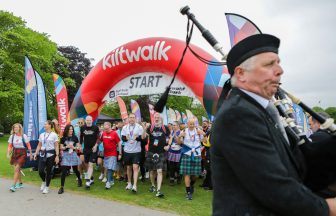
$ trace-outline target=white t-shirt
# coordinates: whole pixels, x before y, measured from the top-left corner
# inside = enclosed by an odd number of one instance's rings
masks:
[[[192,130],[189,130],[189,128],[186,128],[185,131],[184,145],[185,145],[192,149],[184,153],[187,155],[191,156],[192,152],[192,150],[194,150],[197,156],[201,156],[201,140],[203,139],[203,135],[198,135],[196,129]]]
[[[133,126],[129,124],[124,126],[121,132],[121,136],[127,136],[127,134],[130,138],[131,139],[126,142],[124,142],[124,151],[127,153],[136,153],[141,152],[141,142],[135,140],[137,137],[142,135],[143,133],[143,127],[136,123]]]
[[[25,148],[25,146],[23,144],[22,140],[22,136],[18,136],[15,134],[14,134],[10,136],[8,140],[9,141],[7,142],[12,144],[14,148]],[[27,144],[29,141],[29,139],[25,134],[23,135],[25,143]],[[14,135],[14,140],[13,138]]]
[[[39,138],[39,143],[40,141],[42,145],[41,149],[42,151],[46,150],[47,151],[51,150],[55,150],[55,142],[58,142],[59,140],[58,136],[55,132],[51,132],[49,133],[45,132],[41,134]],[[48,157],[52,156],[54,154],[48,153],[47,156]]]

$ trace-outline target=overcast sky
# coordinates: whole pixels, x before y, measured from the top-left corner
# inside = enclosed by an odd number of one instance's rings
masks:
[[[167,1],[151,0],[134,1],[122,0],[117,1],[109,0],[56,0],[52,1],[44,0],[0,0],[0,9],[12,12],[26,21],[28,26],[37,31],[47,33],[53,41],[60,45],[72,45],[77,47],[89,57],[95,59],[93,65],[101,59],[112,50],[125,43],[141,38],[159,36],[178,38],[184,40],[186,29],[186,18],[179,13],[180,8],[188,4],[198,20],[222,43],[225,51],[229,51],[229,37],[224,12],[237,13],[246,16],[259,26],[262,32],[276,35],[281,39],[280,56],[285,73],[282,79],[283,87],[297,96],[310,106],[318,105],[323,107],[336,106],[336,96],[335,92],[336,82],[336,0],[330,0],[312,1],[314,0],[290,1],[261,0],[245,1],[241,0],[195,1],[171,0]],[[220,55],[214,52],[201,36],[198,30],[194,29],[192,43],[201,47],[219,59]]]

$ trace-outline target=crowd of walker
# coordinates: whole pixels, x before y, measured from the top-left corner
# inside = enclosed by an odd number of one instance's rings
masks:
[[[60,165],[61,173],[61,183],[58,194],[64,193],[65,181],[70,172],[75,174],[78,187],[91,188],[94,182],[93,174],[95,167],[100,170],[99,180],[103,182],[107,191],[118,181],[121,185],[123,181],[127,182],[125,188],[133,193],[138,193],[138,179],[144,181],[149,177],[151,185],[148,191],[155,194],[158,198],[164,197],[162,186],[163,178],[168,177],[170,187],[180,183],[184,179],[186,190],[186,199],[192,200],[196,179],[200,177],[204,179],[200,186],[207,190],[212,190],[209,149],[209,136],[212,122],[203,121],[201,126],[195,125],[195,119],[189,119],[187,123],[174,122],[164,126],[160,113],[155,113],[153,124],[142,122],[136,122],[135,114],[130,114],[126,122],[118,122],[114,124],[107,122],[100,126],[94,125],[92,117],[88,116],[84,119],[80,119],[76,125],[67,125],[61,134],[57,120],[47,121],[44,126],[45,132],[40,135],[38,145],[34,154],[32,152],[28,137],[23,132],[22,124],[17,123],[12,126],[12,133],[8,140],[8,147],[7,156],[14,167],[14,181],[9,190],[13,192],[23,187],[21,169],[26,160],[27,150],[30,154],[30,160],[38,160],[38,172],[42,182],[40,190],[44,194],[49,193],[49,188],[52,178],[52,170],[55,165]]]
[[[336,182],[335,131],[322,127],[319,121],[310,116],[310,127],[313,133],[301,146],[294,137],[287,133],[273,102],[273,97],[279,89],[283,72],[278,54],[280,41],[275,35],[259,34],[245,38],[233,47],[227,56],[227,65],[231,78],[225,83],[218,103],[219,107],[213,126],[208,122],[202,122],[202,128],[195,126],[195,119],[189,119],[187,127],[176,122],[171,125],[163,125],[160,116],[156,114],[152,125],[145,123],[136,123],[135,114],[130,114],[126,125],[120,122],[115,126],[105,122],[102,131],[92,123],[92,119],[89,115],[75,126],[67,126],[60,140],[57,128],[51,120],[45,123],[45,133],[40,134],[39,143],[33,158],[39,157],[39,173],[42,180],[41,190],[44,194],[48,193],[51,179],[51,168],[56,163],[61,163],[62,175],[60,194],[64,193],[64,181],[71,167],[78,177],[78,186],[83,186],[80,172],[85,173],[85,187],[89,189],[94,181],[92,174],[94,164],[105,164],[100,179],[104,179],[106,190],[114,185],[114,171],[119,178],[124,177],[127,182],[126,189],[137,194],[139,174],[143,181],[147,169],[150,174],[151,187],[148,189],[158,197],[163,197],[162,182],[164,178],[163,172],[168,167],[171,186],[180,181],[183,175],[186,191],[186,199],[192,200],[196,178],[201,175],[204,169],[206,175],[202,185],[207,189],[213,189],[213,207],[212,212],[214,216],[233,215],[249,215],[332,216],[336,215],[336,191],[332,184]],[[28,137],[24,135],[20,124],[13,124],[13,134],[9,137],[8,158],[11,154],[11,163],[14,167],[14,184],[9,188],[13,192],[22,187],[20,168],[25,163],[27,149],[31,152]],[[102,148],[98,147],[102,141]]]

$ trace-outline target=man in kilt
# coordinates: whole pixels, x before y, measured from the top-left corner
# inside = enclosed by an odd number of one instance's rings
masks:
[[[203,141],[205,133],[200,129],[195,126],[195,119],[191,118],[188,121],[188,126],[179,136],[183,144],[182,147],[182,154],[180,164],[180,174],[185,176],[184,177],[186,189],[186,197],[188,200],[192,200],[192,196],[194,192],[194,185],[196,181],[196,177],[200,175],[202,171],[201,166],[201,149],[202,147],[201,142]]]
[[[150,177],[151,183],[150,192],[156,192],[156,197],[162,197],[165,195],[161,192],[161,188],[163,177],[163,170],[165,170],[166,166],[165,150],[168,150],[167,141],[166,143],[166,138],[170,133],[168,127],[162,124],[161,117],[159,113],[155,113],[154,118],[154,123],[151,127],[147,128],[147,136],[149,139],[149,146],[145,163],[146,168],[150,171]],[[157,180],[157,188],[155,188],[155,176]]]
[[[104,148],[104,168],[107,169],[107,181],[105,187],[106,189],[110,189],[113,184],[114,186],[114,182],[113,175],[114,173],[117,169],[117,159],[121,160],[122,152],[118,153],[117,148],[121,149],[121,141],[116,131],[112,130],[110,122],[105,122],[104,125],[104,131],[101,136],[100,140],[103,142]]]

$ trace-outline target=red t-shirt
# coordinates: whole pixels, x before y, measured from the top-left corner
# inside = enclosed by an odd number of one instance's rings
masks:
[[[115,131],[111,130],[113,131],[108,132],[104,131],[101,136],[101,140],[102,140],[104,148],[104,157],[117,156],[117,148],[118,144],[120,141],[120,139],[118,135]]]

